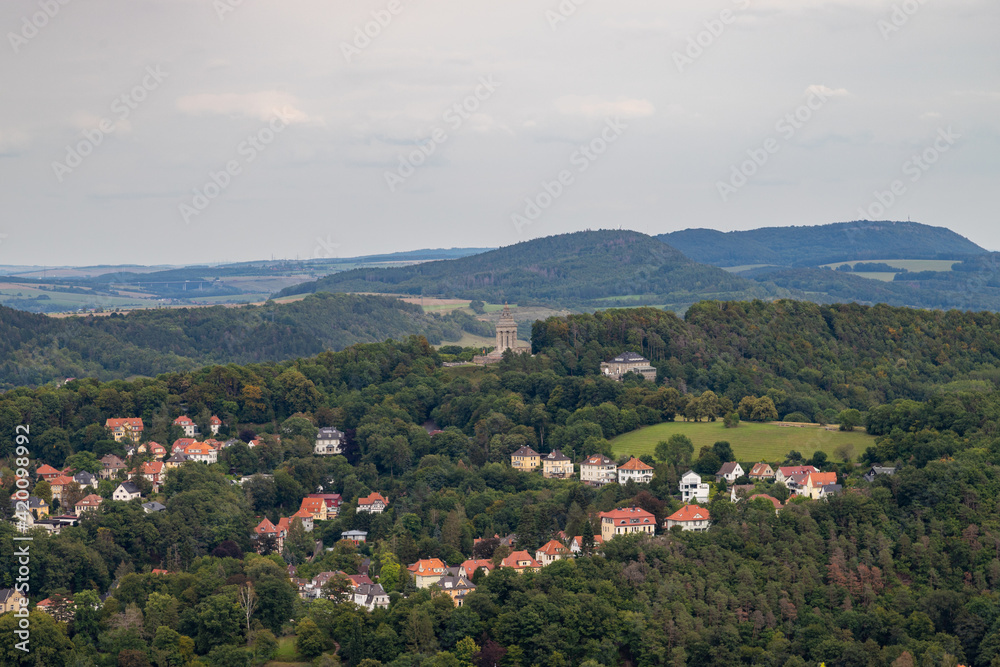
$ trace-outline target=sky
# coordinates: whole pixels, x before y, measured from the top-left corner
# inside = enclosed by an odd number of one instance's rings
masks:
[[[1000,4],[993,0],[295,0],[4,0],[0,5],[0,194],[0,265],[185,264],[275,258],[345,257],[422,248],[501,246],[568,231],[618,227],[654,234],[695,227],[734,230],[864,219],[913,221],[947,227],[990,249],[1000,249],[995,199],[1000,167]]]

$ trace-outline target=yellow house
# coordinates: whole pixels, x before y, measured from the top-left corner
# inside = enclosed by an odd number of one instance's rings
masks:
[[[0,614],[18,610],[28,604],[28,599],[21,593],[15,589],[11,588],[7,589],[0,589]]]
[[[511,457],[511,464],[514,469],[529,472],[539,468],[541,464],[539,453],[529,447],[524,446],[513,453]]]
[[[127,438],[129,440],[133,442],[139,442],[145,427],[141,418],[126,418],[112,419],[110,418],[106,420],[106,427],[111,433],[116,442],[121,442]]]

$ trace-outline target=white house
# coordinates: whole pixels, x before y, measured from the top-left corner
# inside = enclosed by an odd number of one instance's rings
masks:
[[[654,468],[648,465],[637,458],[633,457],[628,461],[617,469],[618,483],[623,485],[630,481],[647,484],[651,482],[654,474]]]
[[[126,502],[141,496],[141,492],[137,485],[130,481],[122,482],[113,493],[112,498],[117,501],[126,501]]]
[[[193,438],[198,433],[198,429],[194,421],[185,415],[179,417],[174,420],[173,424],[180,427],[183,431],[186,437]]]
[[[717,482],[724,479],[730,484],[734,482],[745,474],[743,469],[739,463],[735,462],[725,462],[716,474],[716,480]]]
[[[683,502],[688,503],[695,501],[698,502],[707,502],[709,498],[709,484],[702,482],[700,475],[693,471],[689,471],[682,476],[679,487]]]
[[[314,447],[314,453],[318,455],[337,455],[342,453],[342,447],[344,439],[344,434],[335,428],[329,427],[319,428]]]

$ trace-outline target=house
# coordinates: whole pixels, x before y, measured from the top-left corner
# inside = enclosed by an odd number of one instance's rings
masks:
[[[784,483],[794,475],[798,475],[807,474],[813,472],[819,472],[816,468],[810,465],[803,466],[791,466],[779,467],[775,474],[775,481],[778,482]]]
[[[810,473],[794,473],[784,480],[784,484],[793,494],[802,495],[804,487],[808,479]]]
[[[254,529],[255,534],[255,538],[258,542],[258,551],[263,551],[264,547],[263,542],[268,541],[273,539],[275,544],[276,549],[279,553],[283,547],[283,537],[277,527],[265,517]]]
[[[42,499],[35,496],[29,496],[27,503],[29,511],[32,512],[35,517],[39,518],[49,515],[49,505]]]
[[[342,454],[342,449],[345,438],[344,434],[335,428],[329,427],[319,428],[314,447],[314,454],[319,455],[337,455]]]
[[[574,472],[574,466],[572,460],[566,456],[559,450],[553,450],[541,459],[542,470],[544,478],[567,479],[573,476]]]
[[[366,542],[367,535],[367,531],[353,530],[348,531],[341,532],[341,540],[353,542],[356,546]]]
[[[733,485],[730,489],[730,496],[731,502],[738,502],[742,499],[750,495],[752,495],[756,487],[752,484],[747,485]]]
[[[808,475],[799,494],[804,495],[812,499],[819,499],[823,491],[823,487],[837,484],[837,474],[833,472],[826,473],[814,472]]]
[[[669,529],[675,526],[680,526],[683,531],[694,531],[699,532],[706,531],[710,525],[710,515],[708,510],[697,505],[689,504],[667,517],[664,523],[664,528]]]
[[[39,479],[43,479],[47,481],[64,474],[62,472],[47,464],[43,464],[36,469],[36,475]]]
[[[48,518],[40,520],[34,522],[34,526],[45,529],[51,533],[56,534],[60,533],[64,527],[77,525],[79,518],[75,515],[62,515],[58,516],[51,516]]]
[[[179,451],[178,453],[172,454],[164,463],[166,469],[170,470],[178,467],[190,460],[187,455]]]
[[[162,445],[151,440],[150,442],[141,444],[136,448],[136,452],[142,454],[149,453],[152,458],[157,459],[161,458],[167,454],[166,448]]]
[[[623,485],[629,481],[646,484],[651,483],[653,476],[654,468],[633,456],[629,461],[617,468],[618,479],[618,483]]]
[[[166,510],[166,507],[162,504],[156,501],[150,501],[152,502],[143,503],[141,506],[143,510],[146,514],[157,512],[161,512]]]
[[[584,540],[583,536],[574,536],[570,541],[569,549],[571,554],[578,555],[584,551]],[[603,537],[600,535],[594,535],[593,537],[595,550],[599,548],[603,543]]]
[[[186,437],[190,438],[194,438],[198,432],[198,428],[194,421],[185,415],[177,417],[173,422],[173,425],[178,426],[182,429]]]
[[[454,605],[460,607],[463,605],[465,596],[475,590],[476,586],[463,574],[454,575],[450,574],[440,578],[436,584],[441,590],[444,593],[450,597]]]
[[[601,533],[604,542],[621,535],[637,533],[643,533],[654,534],[656,523],[655,516],[651,513],[638,507],[628,507],[600,513]]]
[[[86,471],[80,471],[73,476],[73,480],[80,485],[81,489],[90,487],[91,488],[96,488],[98,481],[98,477]]]
[[[818,495],[818,498],[822,499],[826,499],[833,495],[836,495],[842,492],[843,488],[842,484],[830,484],[822,486]]]
[[[516,451],[511,455],[511,464],[514,469],[526,472],[532,471],[536,469],[541,465],[539,453],[527,446],[523,446]]]
[[[126,466],[123,460],[117,456],[112,454],[108,454],[100,459],[102,465],[102,469],[99,473],[100,479],[112,479],[116,477],[120,471],[124,470]]]
[[[530,572],[536,572],[541,568],[541,564],[536,560],[526,551],[515,551],[502,560],[501,567],[514,569],[517,573]]]
[[[357,512],[366,512],[372,514],[381,514],[388,507],[388,500],[375,491],[368,496],[358,499]]]
[[[211,434],[213,435],[217,435],[222,425],[222,421],[217,415],[212,415],[209,421],[209,426]]]
[[[701,477],[693,471],[688,471],[682,477],[679,484],[679,489],[681,494],[681,498],[684,503],[689,503],[693,501],[700,502],[708,502],[710,489],[708,483],[702,483]]]
[[[307,532],[311,532],[314,528],[314,518],[311,512],[306,509],[301,509],[294,514],[292,518],[300,520],[304,531]]]
[[[0,589],[0,614],[19,610],[28,606],[28,598],[19,591],[14,588],[8,588],[4,589]]]
[[[318,493],[309,494],[305,497],[312,498],[319,498],[323,500],[327,508],[327,518],[335,518],[339,513],[339,509],[342,503],[342,498],[341,494],[331,493],[332,494]]]
[[[133,442],[140,442],[144,427],[143,422],[141,418],[116,418],[116,419],[106,419],[106,427],[110,432],[116,442],[121,442],[125,440]]]
[[[302,499],[299,512],[305,511],[311,516],[314,521],[323,521],[328,518],[326,505],[323,499],[306,497]]]
[[[77,516],[82,516],[83,511],[96,510],[104,500],[101,496],[94,494],[90,494],[78,501],[75,506],[75,512]]]
[[[430,587],[447,574],[447,565],[441,560],[437,558],[419,560],[415,563],[408,566],[408,570],[414,578],[417,589]]]
[[[872,466],[864,476],[864,479],[869,482],[873,482],[876,477],[884,475],[893,475],[897,472],[897,468],[895,467]]]
[[[715,476],[717,483],[724,479],[730,484],[744,475],[744,471],[740,464],[736,462],[725,462]]]
[[[180,438],[175,440],[171,447],[171,454],[182,453],[186,453],[187,447],[198,442],[193,438]]]
[[[558,560],[568,557],[570,554],[569,549],[560,542],[553,539],[536,551],[535,555],[535,559],[543,566],[550,564]]]
[[[139,472],[142,476],[153,484],[154,491],[156,491],[164,480],[163,477],[165,464],[160,461],[145,462],[140,465]]]
[[[772,468],[766,463],[762,462],[754,465],[748,474],[749,478],[754,481],[765,481],[774,479],[775,474]]]
[[[771,503],[775,510],[776,515],[783,507],[780,501],[773,497],[769,495],[765,494],[754,494],[749,497],[749,501],[751,501],[759,499],[763,499]]]
[[[53,498],[58,498],[61,504],[63,501],[63,495],[69,485],[76,483],[73,478],[65,475],[60,475],[48,480],[52,491]]]
[[[494,568],[492,561],[488,559],[470,559],[463,562],[459,568],[462,573],[471,581],[474,577],[475,573],[481,571],[489,574]]]
[[[376,608],[387,608],[390,601],[389,596],[380,584],[370,583],[365,583],[357,586],[353,589],[353,599],[354,603],[370,612]]]
[[[606,484],[617,482],[617,465],[607,457],[601,454],[594,454],[582,462],[580,466],[580,478],[583,483],[589,486],[602,486]]]
[[[208,444],[203,442],[196,442],[187,446],[184,451],[189,460],[209,464],[217,463],[218,451]]]
[[[601,373],[607,377],[621,381],[627,372],[633,372],[637,373],[647,380],[655,382],[656,378],[656,369],[650,365],[649,360],[642,356],[633,352],[626,352],[619,355],[607,362],[602,362],[600,366]]]
[[[112,500],[127,502],[141,497],[141,492],[137,485],[130,481],[124,481],[113,491]]]

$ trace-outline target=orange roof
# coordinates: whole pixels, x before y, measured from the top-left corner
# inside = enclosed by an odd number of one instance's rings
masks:
[[[509,567],[517,569],[530,568],[540,568],[541,564],[537,561],[526,551],[514,551],[504,559],[501,564],[505,567]],[[524,565],[520,565],[521,562],[528,563]]]
[[[384,505],[388,505],[388,500],[376,492],[374,492],[366,497],[358,499],[358,506],[367,505],[372,505],[377,501],[381,501]]]
[[[568,549],[562,544],[556,540],[552,539],[538,550],[538,551],[547,555],[559,555],[567,553]]]
[[[71,477],[63,475],[59,475],[48,480],[49,484],[52,486],[61,486],[66,485],[71,483],[75,480]]]
[[[171,573],[168,570],[164,569],[153,569],[151,573],[151,574],[160,575],[167,575]]]
[[[141,470],[142,474],[161,474],[165,463],[158,461],[153,461],[151,462],[144,462],[141,466]]]
[[[40,476],[47,475],[57,475],[61,472],[48,464],[43,464],[36,469],[36,475]]]
[[[106,420],[106,427],[112,429],[128,426],[134,429],[143,430],[143,423],[141,418],[110,418]]]
[[[84,505],[87,506],[94,506],[98,505],[103,501],[102,497],[96,494],[90,494],[80,500],[76,504],[76,506]]]
[[[312,513],[305,509],[301,509],[293,515],[293,517],[306,518],[312,518]]]
[[[612,519],[614,525],[618,526],[627,525],[632,525],[633,523],[644,524],[655,524],[655,518],[653,514],[647,511],[637,507],[630,507],[628,508],[621,508],[608,512],[603,512],[599,514],[601,519],[607,518]]]
[[[310,498],[303,498],[300,508],[300,511],[304,510],[310,513],[310,515],[317,513],[321,513],[325,507],[325,503],[322,499]]]
[[[441,560],[437,558],[423,559],[419,560],[415,563],[408,566],[409,571],[419,575],[429,575],[442,573],[447,569],[447,565]]]
[[[179,417],[174,420],[173,424],[178,425],[189,425],[194,424],[193,420],[186,416]]]
[[[290,519],[286,517],[283,517],[279,519],[277,526],[278,531],[286,533],[290,530]]]
[[[460,567],[465,572],[465,576],[471,580],[471,579],[475,572],[482,568],[489,570],[495,569],[491,560],[487,559],[470,559],[463,562]]]
[[[266,518],[253,530],[259,534],[272,533],[276,533],[277,530],[273,523]]]
[[[833,472],[826,473],[814,472],[809,475],[808,481],[808,485],[814,487],[820,487],[837,483],[837,474]]]
[[[654,468],[646,464],[637,458],[633,456],[630,460],[618,468],[620,470],[653,470]]]
[[[686,505],[679,510],[668,517],[667,520],[672,521],[697,521],[710,520],[710,514],[708,510],[697,505]]]
[[[221,425],[222,423],[221,419],[219,418],[215,415],[214,415],[210,418],[209,423],[213,425]]]

